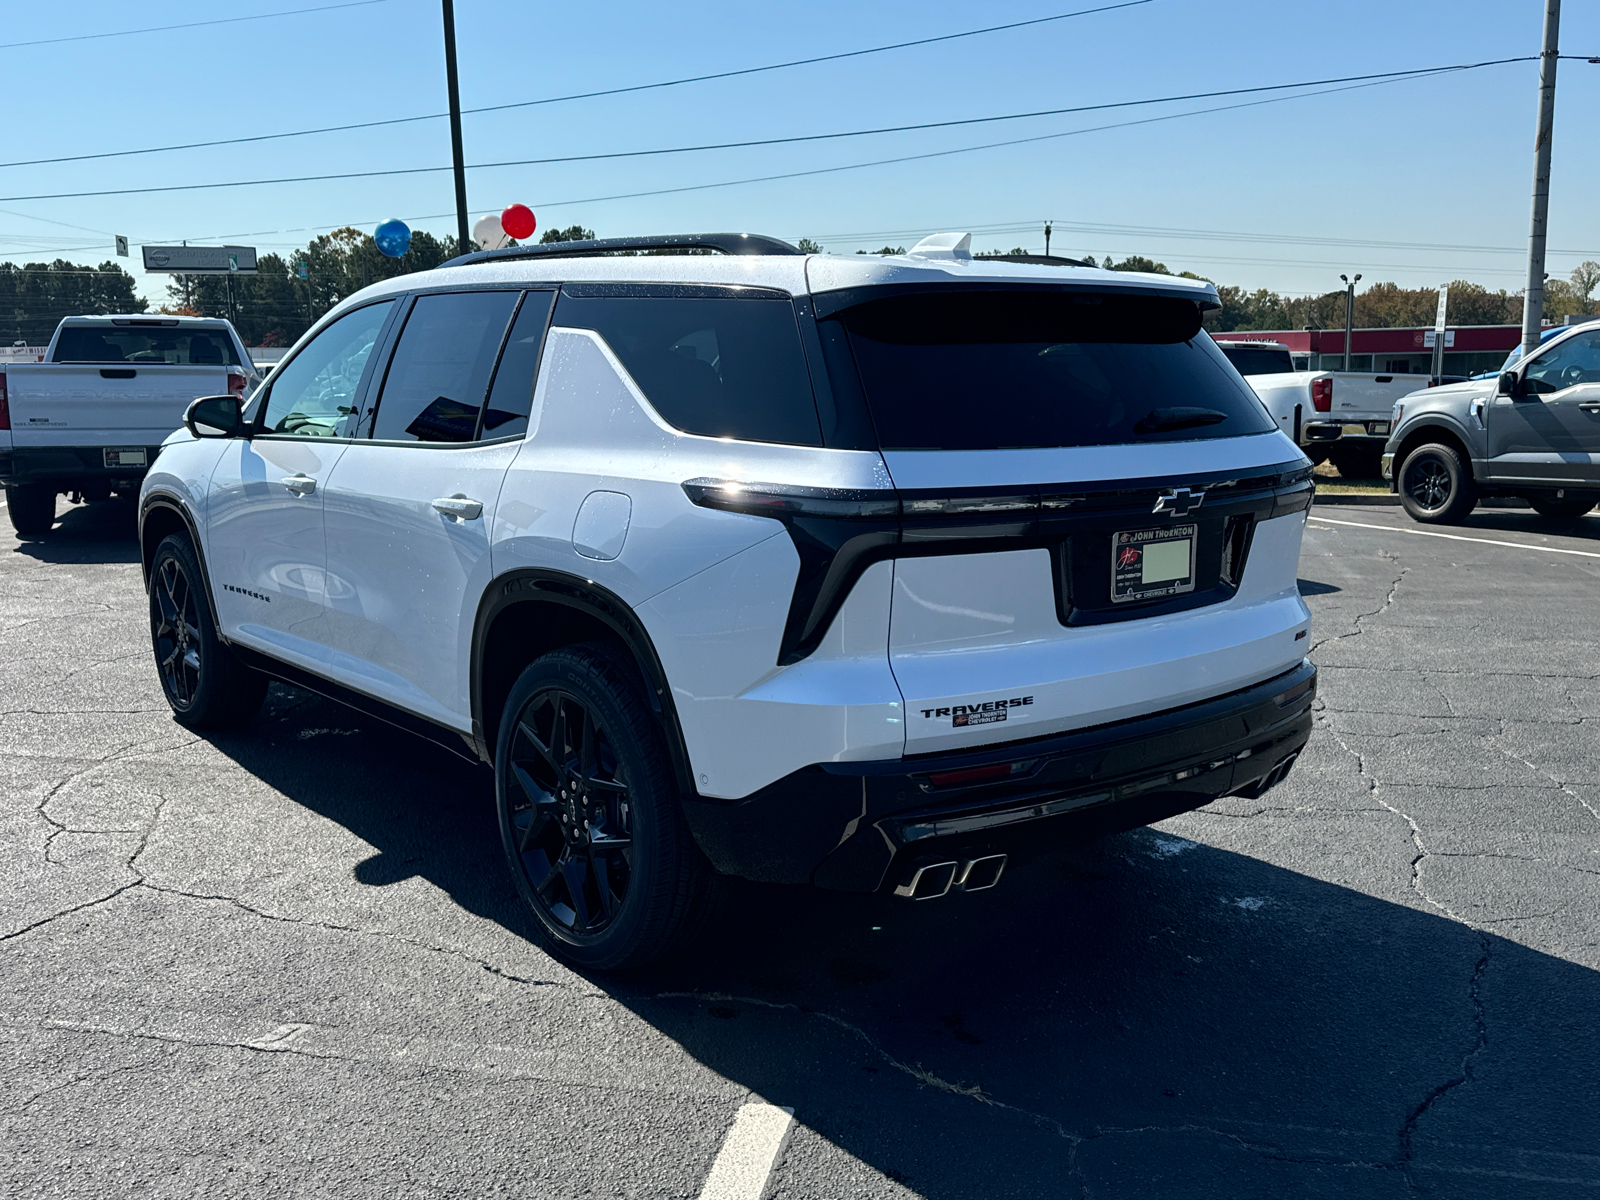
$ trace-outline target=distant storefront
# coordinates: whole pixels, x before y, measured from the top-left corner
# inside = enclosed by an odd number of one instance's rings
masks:
[[[1351,370],[1388,374],[1431,374],[1434,331],[1430,328],[1354,329],[1351,340]],[[1472,375],[1496,369],[1522,340],[1521,326],[1500,325],[1496,326],[1462,326],[1447,329],[1442,372],[1448,375]],[[1298,370],[1338,370],[1343,368],[1345,335],[1343,329],[1325,330],[1237,331],[1214,334],[1217,341],[1275,341],[1288,347]]]

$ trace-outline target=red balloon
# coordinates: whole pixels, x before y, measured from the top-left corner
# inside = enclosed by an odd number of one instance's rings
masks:
[[[515,203],[505,208],[501,215],[501,225],[507,235],[520,241],[532,235],[536,228],[536,219],[534,214],[526,205]]]

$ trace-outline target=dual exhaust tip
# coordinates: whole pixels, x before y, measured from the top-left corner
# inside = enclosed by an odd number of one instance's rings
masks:
[[[923,900],[941,897],[956,889],[969,892],[986,890],[994,887],[999,881],[1008,860],[1007,854],[996,854],[963,861],[945,861],[918,866],[908,878],[894,889],[894,895],[914,900]]]

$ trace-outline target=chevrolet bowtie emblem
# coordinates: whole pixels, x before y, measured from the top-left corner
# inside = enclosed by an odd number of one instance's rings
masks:
[[[1192,491],[1187,488],[1176,488],[1158,497],[1152,509],[1153,514],[1164,514],[1174,516],[1183,516],[1187,515],[1202,504],[1205,496],[1204,491]]]

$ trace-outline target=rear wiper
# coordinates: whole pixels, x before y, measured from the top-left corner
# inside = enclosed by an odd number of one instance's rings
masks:
[[[1216,410],[1194,407],[1156,408],[1148,413],[1135,424],[1134,431],[1141,434],[1171,431],[1217,424],[1228,419],[1227,414]]]

